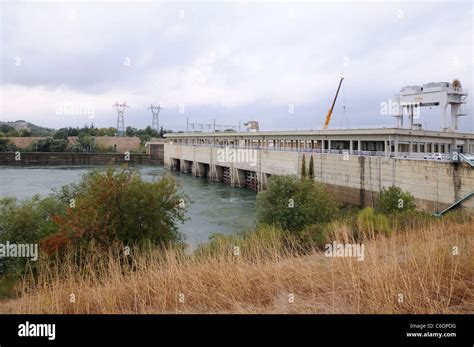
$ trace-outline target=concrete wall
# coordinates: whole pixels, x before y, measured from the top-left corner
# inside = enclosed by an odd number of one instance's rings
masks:
[[[96,143],[99,147],[108,148],[116,148],[116,151],[122,153],[126,151],[134,150],[136,151],[140,149],[140,139],[137,137],[120,137],[98,136],[94,138]],[[9,137],[12,143],[16,145],[19,148],[28,148],[36,141],[42,140],[48,137]],[[69,142],[69,146],[73,146],[77,142],[77,137],[72,136],[68,137]]]
[[[48,137],[8,137],[9,140],[18,148],[27,148],[31,146],[33,142],[45,139]]]
[[[164,144],[163,142],[159,143],[153,142],[155,143],[148,143],[146,146],[146,154],[150,155],[151,159],[156,160],[160,163],[162,164],[163,163],[164,153]]]
[[[156,164],[157,161],[152,160],[149,155],[143,154],[130,154],[129,161],[125,160],[124,154],[94,153],[90,154],[84,153],[62,153],[50,152],[46,153],[42,152],[32,152],[20,153],[20,160],[16,160],[14,152],[0,152],[0,165],[18,166],[41,165],[107,165],[110,163],[115,164],[144,165]]]
[[[105,148],[103,149],[114,148],[118,152],[122,153],[126,151],[136,151],[140,149],[140,139],[137,137],[130,137],[98,136],[94,137],[96,144],[100,147]],[[68,137],[69,142],[69,146],[74,145],[77,140],[77,137]]]
[[[436,161],[399,159],[386,157],[349,156],[330,154],[313,154],[315,181],[322,182],[343,202],[365,206],[373,205],[376,200],[381,189],[394,185],[399,187],[403,190],[408,191],[415,197],[418,208],[430,211],[438,211],[448,206],[460,198],[474,191],[474,169],[465,164],[440,163]],[[257,171],[259,181],[265,183],[267,175],[300,175],[303,153],[261,150],[257,150],[257,163],[254,167],[248,163],[224,163],[218,162],[218,147],[185,146],[173,144],[165,144],[164,151],[164,164],[171,167],[173,158],[195,163],[205,163],[210,165],[210,173],[215,170],[216,165],[230,167],[233,176],[239,177],[239,170]],[[474,199],[464,202],[463,206],[474,208]],[[306,167],[309,168],[309,160],[311,153],[305,153]]]

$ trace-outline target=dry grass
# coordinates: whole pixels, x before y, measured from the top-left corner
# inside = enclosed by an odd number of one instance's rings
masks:
[[[279,234],[268,230],[259,235],[235,242],[240,245],[241,255],[234,255],[233,243],[229,240],[215,243],[212,249],[188,256],[172,250],[151,252],[133,256],[133,266],[126,266],[118,259],[111,255],[101,257],[91,256],[84,267],[77,268],[70,259],[56,266],[41,265],[40,277],[34,285],[27,279],[23,284],[19,298],[0,303],[0,312],[11,313],[474,313],[474,229],[472,225],[441,221],[408,232],[396,233],[389,237],[373,236],[363,241],[365,246],[365,261],[359,261],[354,258],[329,258],[317,250],[305,255],[297,255],[295,242],[288,244]],[[346,226],[340,225],[334,229],[334,237],[342,242],[351,240]],[[454,246],[459,248],[459,256],[452,255]],[[75,294],[75,303],[70,302],[70,294]],[[289,302],[289,294],[294,294],[294,302]],[[180,293],[184,294],[184,303],[180,301]],[[399,303],[399,294],[403,294],[403,302]]]

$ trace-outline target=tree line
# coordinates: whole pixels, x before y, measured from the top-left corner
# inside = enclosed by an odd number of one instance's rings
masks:
[[[88,153],[105,152],[114,152],[114,147],[106,148],[101,148],[95,140],[95,137],[109,136],[112,137],[117,136],[117,130],[115,127],[103,128],[98,128],[92,125],[86,125],[81,128],[77,127],[66,127],[56,130],[53,135],[47,137],[33,142],[29,148],[20,150],[35,152],[84,152]],[[0,152],[10,152],[19,150],[9,138],[12,137],[23,137],[42,136],[28,129],[17,129],[4,123],[0,125]],[[154,138],[163,138],[164,134],[172,132],[161,127],[159,132],[149,126],[143,129],[139,129],[128,126],[124,135],[128,137],[138,137],[143,150],[144,144]],[[71,137],[76,137],[76,141],[71,146],[69,139]]]

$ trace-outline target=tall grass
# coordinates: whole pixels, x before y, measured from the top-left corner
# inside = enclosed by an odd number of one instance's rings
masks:
[[[303,250],[296,239],[268,227],[259,228],[256,233],[241,237],[217,237],[191,255],[172,248],[164,250],[132,250],[130,257],[117,256],[117,252],[98,254],[92,250],[80,266],[72,252],[59,262],[41,259],[37,277],[26,276],[20,288],[18,298],[0,303],[0,312],[13,313],[467,313],[474,313],[474,227],[470,223],[460,224],[453,218],[429,223],[401,232],[392,232],[389,236],[369,234],[358,236],[365,248],[365,261],[359,261],[355,258],[328,258],[318,249]],[[326,239],[346,243],[355,242],[351,228],[343,223],[334,223]]]

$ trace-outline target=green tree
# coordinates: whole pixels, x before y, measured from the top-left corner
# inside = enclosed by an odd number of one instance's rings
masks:
[[[306,168],[306,162],[305,155],[304,153],[302,157],[301,172],[301,178],[304,179],[307,177]]]
[[[80,133],[80,134],[77,139],[77,141],[75,145],[72,150],[75,152],[84,152],[91,153],[96,152],[97,148],[95,140],[96,139],[89,134],[87,133]]]
[[[107,130],[106,135],[109,136],[115,136],[117,132],[117,129],[113,127],[109,127]]]
[[[107,132],[107,129],[105,128],[99,128],[98,131],[97,136],[106,136]]]
[[[91,124],[91,126],[89,130],[89,135],[93,137],[97,136],[98,134],[98,128],[95,128],[93,124]]]
[[[78,136],[79,134],[79,130],[76,126],[76,128],[72,128],[70,126],[67,130],[68,136]]]
[[[64,129],[59,129],[58,132],[57,130],[53,136],[54,139],[58,139],[67,140],[68,138],[68,129],[66,128],[62,128]]]
[[[33,243],[46,236],[58,230],[49,218],[53,213],[59,215],[65,211],[65,205],[57,199],[53,197],[49,197],[41,199],[38,194],[29,199],[20,201],[15,198],[9,197],[0,199],[0,235],[0,240],[21,243]]]
[[[4,245],[7,241],[11,243],[35,244],[41,239],[58,231],[58,228],[49,217],[53,214],[60,215],[65,212],[65,204],[52,197],[41,199],[37,194],[30,199],[19,201],[15,198],[9,197],[0,199],[0,243]],[[19,274],[25,270],[25,265],[28,259],[24,258],[0,258],[0,272],[11,274]]]
[[[309,171],[308,178],[312,181],[314,181],[314,166],[313,157],[311,154],[309,164]]]
[[[32,151],[45,152],[62,152],[66,151],[68,145],[68,141],[67,140],[59,139],[54,139],[51,137],[49,137],[45,139],[42,139],[33,143],[30,147],[31,152]]]
[[[130,126],[127,126],[126,129],[125,133],[127,137],[132,137],[136,136],[138,130],[137,129]]]
[[[18,135],[21,137],[31,137],[32,135],[30,130],[28,129],[21,129],[18,131]]]
[[[10,137],[18,137],[18,135],[19,135],[17,130],[13,128],[12,129],[8,131],[7,136]]]
[[[415,210],[416,206],[414,202],[414,197],[408,192],[403,192],[400,187],[392,186],[387,189],[383,188],[379,196],[379,210],[384,213],[388,213],[401,212],[411,211]]]
[[[17,147],[11,142],[9,138],[5,137],[1,137],[3,138],[0,138],[0,152],[13,152],[17,151]]]
[[[272,176],[269,180],[267,189],[257,195],[257,218],[259,223],[275,225],[287,231],[297,232],[301,231],[304,227],[312,224],[327,223],[337,216],[338,210],[338,205],[331,195],[327,193],[322,185],[308,180],[299,180],[293,176]]]
[[[5,123],[0,123],[0,131],[4,133],[5,134],[9,133],[11,131],[15,131],[15,128]]]
[[[146,144],[145,143],[150,141],[151,140],[151,136],[148,134],[140,134],[139,138],[140,140],[140,144],[142,147]]]
[[[111,167],[105,172],[96,171],[84,176],[80,184],[63,188],[59,196],[64,202],[74,198],[75,204],[74,208],[69,208],[64,216],[52,217],[60,231],[43,241],[44,248],[49,252],[53,252],[70,243],[86,244],[92,241],[103,248],[107,248],[116,241],[130,246],[145,241],[160,245],[179,243],[181,239],[181,235],[178,230],[177,223],[184,221],[184,197],[179,193],[175,179],[167,176],[155,182],[148,182],[142,179],[139,173],[125,169],[117,170]]]

